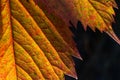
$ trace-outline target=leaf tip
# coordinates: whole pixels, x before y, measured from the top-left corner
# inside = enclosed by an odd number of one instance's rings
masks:
[[[71,74],[66,74],[66,75],[71,77],[77,80],[78,78],[76,72],[75,72]]]
[[[113,39],[120,45],[120,40],[116,35],[112,29],[111,28],[108,30],[104,32],[106,33]]]

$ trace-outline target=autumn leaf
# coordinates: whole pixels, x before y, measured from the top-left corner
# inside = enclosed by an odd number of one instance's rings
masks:
[[[72,61],[72,56],[82,59],[79,54],[77,50],[76,45],[72,39],[73,35],[70,30],[69,27],[69,23],[70,19],[73,24],[76,24],[78,20],[80,20],[86,30],[87,25],[88,26],[93,30],[98,29],[102,32],[106,32],[108,34],[120,44],[119,40],[114,33],[111,27],[112,22],[114,22],[113,14],[114,16],[115,14],[113,8],[113,7],[117,7],[114,0],[60,0],[8,0],[0,0],[0,54],[0,80],[64,80],[64,74],[68,75],[72,77],[77,78],[74,66],[75,66],[73,60]]]
[[[43,10],[51,21],[53,21],[54,25],[56,22],[52,19],[53,17],[53,15],[58,17],[62,19],[60,20],[63,21],[67,24],[65,25],[69,25],[69,21],[71,21],[75,26],[78,20],[80,20],[83,25],[84,29],[86,30],[88,25],[94,32],[97,29],[101,31],[101,32],[105,32],[110,36],[119,44],[120,44],[120,40],[117,38],[111,26],[112,26],[112,22],[116,22],[114,20],[115,13],[113,9],[114,8],[112,7],[117,8],[117,3],[116,5],[115,0],[58,0],[60,1],[54,0],[37,0],[38,4]],[[52,14],[52,18],[51,16]],[[59,32],[59,29],[58,30]]]
[[[0,13],[1,11],[0,20],[0,80],[47,80],[64,80],[64,74],[77,78],[72,57],[73,56],[77,56],[75,57],[81,58],[79,54],[72,48],[68,45],[68,44],[56,29],[56,27],[52,23],[46,16],[39,6],[37,6],[33,0],[28,1],[26,0],[1,0],[0,3]]]

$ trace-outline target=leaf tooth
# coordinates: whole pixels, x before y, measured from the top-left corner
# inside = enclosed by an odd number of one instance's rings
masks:
[[[120,40],[116,35],[113,30],[111,26],[109,26],[109,29],[104,32],[106,33],[113,39],[120,45]]]
[[[71,55],[67,52],[65,53],[59,52],[59,54],[61,58],[66,65],[71,71],[72,72],[66,72],[65,74],[72,77],[76,78],[76,72],[74,67],[75,65],[73,60],[72,59]]]
[[[107,4],[106,2],[107,5],[112,6],[118,9],[118,7],[115,1],[116,0],[110,0],[110,2],[109,0]]]

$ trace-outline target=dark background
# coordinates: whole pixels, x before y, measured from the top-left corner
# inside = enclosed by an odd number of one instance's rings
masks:
[[[100,33],[97,29],[95,34],[89,27],[87,30],[88,31],[84,31],[83,27],[79,21],[76,29],[70,22],[71,25],[70,28],[74,35],[74,37],[73,37],[77,45],[77,47],[83,59],[83,61],[80,60],[73,57],[76,65],[76,71],[78,76],[78,80],[120,80],[120,45],[118,44],[111,38],[105,33]],[[113,23],[113,29],[119,38],[120,38],[120,9],[114,9],[116,13],[115,19],[116,23]],[[76,80],[70,77],[66,76],[66,80]],[[118,0],[116,0],[117,3],[119,8],[120,8],[120,1]]]

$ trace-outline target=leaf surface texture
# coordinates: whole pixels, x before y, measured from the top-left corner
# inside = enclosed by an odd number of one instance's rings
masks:
[[[46,16],[39,6],[36,5],[34,1],[30,0],[30,3],[25,0],[1,0],[0,4],[1,8],[0,23],[1,21],[0,28],[0,80],[49,80],[64,80],[64,74],[77,78],[76,73],[74,68],[74,64],[72,58],[72,54],[73,56],[75,52],[68,44],[59,33],[56,29],[54,25]],[[80,58],[80,55],[76,54],[75,56],[76,56]]]
[[[111,26],[114,21],[114,17],[115,13],[113,9],[113,7],[117,8],[117,6],[114,0],[0,0],[0,54],[0,80],[64,80],[64,74],[73,77],[77,79],[77,78],[74,66],[75,66],[73,59],[72,61],[72,56],[82,59],[77,49],[73,39],[73,35],[69,28],[69,21],[70,21],[74,24],[76,24],[79,19],[83,25],[84,29],[86,29],[88,25],[94,32],[96,28],[102,32],[106,32],[109,35],[116,41],[120,44],[120,42],[113,31]]]
[[[111,37],[119,44],[120,44],[120,41],[116,36],[111,26],[112,26],[112,22],[116,22],[114,20],[115,13],[113,9],[114,8],[118,8],[116,3],[115,0],[58,0],[60,1],[52,0],[38,0],[38,5],[42,8],[45,13],[46,11],[46,13],[48,17],[52,21],[56,23],[52,18],[53,18],[53,15],[58,17],[68,25],[69,25],[69,21],[70,21],[76,26],[78,20],[80,20],[83,25],[84,29],[86,30],[88,25],[94,32],[97,29],[108,34]],[[58,31],[60,30],[59,28]]]

